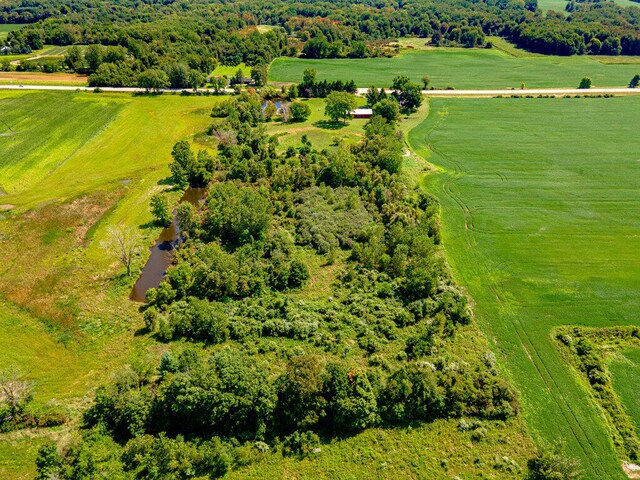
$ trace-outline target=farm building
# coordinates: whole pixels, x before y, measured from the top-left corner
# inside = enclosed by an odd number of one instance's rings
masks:
[[[373,110],[369,108],[356,108],[356,109],[350,112],[354,119],[355,118],[359,118],[366,119],[370,118],[373,114]]]

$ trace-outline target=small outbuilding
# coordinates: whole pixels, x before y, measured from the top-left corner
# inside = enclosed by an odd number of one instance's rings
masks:
[[[356,108],[356,109],[350,112],[353,118],[360,119],[370,119],[373,114],[373,110],[370,108]]]

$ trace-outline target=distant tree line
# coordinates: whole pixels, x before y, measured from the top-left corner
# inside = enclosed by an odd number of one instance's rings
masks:
[[[181,70],[169,83],[176,88],[190,88],[196,81],[195,73],[183,74],[184,68],[207,77],[216,64],[260,66],[268,65],[275,57],[301,55],[310,58],[358,58],[393,55],[395,50],[390,41],[407,36],[418,36],[437,46],[446,45],[472,47],[488,46],[486,35],[501,36],[524,48],[541,53],[563,55],[583,54],[618,55],[640,55],[640,7],[622,8],[612,2],[568,2],[565,12],[540,12],[536,1],[516,2],[486,0],[472,3],[456,0],[444,3],[433,0],[407,0],[402,2],[363,0],[356,3],[344,0],[304,2],[297,0],[255,2],[246,0],[232,2],[214,1],[210,8],[194,0],[183,2],[134,2],[127,0],[100,2],[93,0],[9,0],[0,6],[0,23],[34,23],[8,35],[4,42],[16,53],[28,53],[46,45],[97,45],[122,48],[118,56],[96,61],[96,57],[79,63],[65,64],[66,68],[93,74],[95,85],[119,85],[134,82],[143,71],[154,69],[167,72],[168,68]],[[275,28],[260,34],[257,27],[264,24]]]

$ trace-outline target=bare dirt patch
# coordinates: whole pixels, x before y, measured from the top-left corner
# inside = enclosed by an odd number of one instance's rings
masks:
[[[622,467],[624,471],[630,479],[640,479],[640,466],[636,464],[626,462],[622,462]]]
[[[87,83],[88,77],[84,75],[65,73],[50,73],[50,74],[38,72],[0,72],[0,82],[4,82],[19,83],[19,82],[28,83],[32,82],[58,84],[76,83],[80,85],[83,85]]]
[[[6,211],[10,210],[15,207],[15,205],[9,204],[0,204],[0,211]]]

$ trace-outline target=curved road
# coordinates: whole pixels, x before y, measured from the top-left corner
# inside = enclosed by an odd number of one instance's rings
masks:
[[[519,95],[532,95],[536,96],[541,95],[560,95],[607,94],[640,95],[640,88],[608,87],[602,87],[588,89],[566,88],[527,89],[455,90],[423,90],[422,93],[427,96],[440,97],[487,97]],[[22,90],[89,91],[94,91],[94,87],[80,86],[50,85],[0,85],[0,90]],[[132,87],[100,87],[103,92],[120,92],[129,93],[144,92],[144,89]],[[357,93],[360,95],[365,95],[368,89],[364,88],[359,88]],[[161,92],[181,92],[182,90],[176,90],[166,89]],[[224,93],[233,93],[233,90],[225,89]]]

